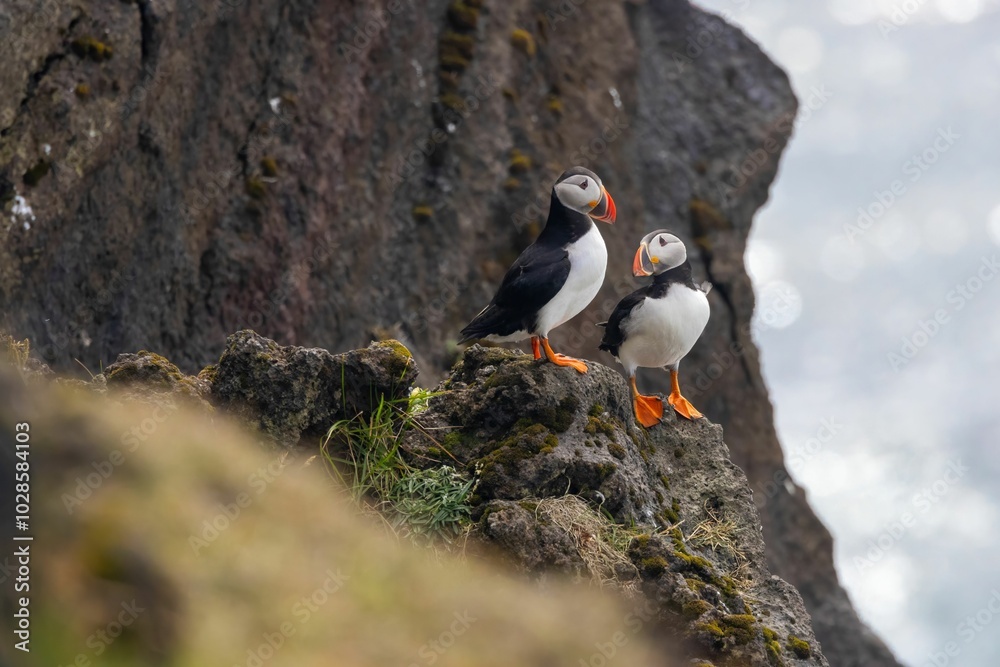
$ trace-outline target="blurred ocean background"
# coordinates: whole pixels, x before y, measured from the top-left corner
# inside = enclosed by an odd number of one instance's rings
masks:
[[[757,330],[780,433],[794,479],[806,487],[812,504],[835,537],[838,571],[858,610],[907,665],[994,666],[1000,664],[1000,448],[1000,130],[1000,0],[831,0],[804,4],[764,0],[703,0],[700,4],[739,25],[788,71],[803,107],[768,206],[758,215],[747,257],[761,312],[770,301],[782,304]]]

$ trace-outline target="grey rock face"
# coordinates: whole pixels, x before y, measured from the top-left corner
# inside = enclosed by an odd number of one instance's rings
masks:
[[[587,577],[587,544],[603,537],[577,534],[591,529],[583,522],[569,528],[547,516],[545,501],[573,494],[588,499],[593,510],[607,512],[616,522],[646,533],[630,538],[627,559],[608,564],[607,580],[623,589],[643,594],[667,634],[691,639],[688,657],[721,665],[828,664],[812,631],[809,615],[796,589],[768,571],[758,515],[746,476],[730,459],[721,428],[706,421],[688,422],[668,411],[663,423],[649,430],[640,429],[633,417],[629,391],[621,375],[596,363],[585,376],[515,351],[470,347],[419,421],[422,428],[409,432],[404,449],[426,460],[456,461],[481,478],[477,497],[480,536],[500,549],[519,569],[536,576],[552,571]]]
[[[324,350],[282,346],[251,331],[241,331],[230,337],[217,367],[203,374],[212,377],[212,400],[220,408],[247,421],[278,443],[293,446],[302,437],[320,437],[337,421],[369,413],[383,400],[391,402],[407,397],[417,374],[417,368],[406,348],[394,341],[374,343],[368,348],[335,355]]]

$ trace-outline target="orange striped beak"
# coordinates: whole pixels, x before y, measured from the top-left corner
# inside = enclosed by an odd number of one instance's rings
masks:
[[[600,201],[590,214],[593,219],[610,224],[614,224],[616,220],[616,206],[610,194],[602,187],[602,197]]]

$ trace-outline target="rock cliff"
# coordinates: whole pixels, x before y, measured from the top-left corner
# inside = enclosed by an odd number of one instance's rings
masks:
[[[896,665],[888,651],[859,621],[833,570],[831,539],[785,471],[750,329],[754,293],[741,261],[753,214],[765,201],[798,106],[784,74],[739,30],[681,0],[591,2],[444,0],[242,2],[8,0],[0,8],[0,326],[33,340],[44,361],[65,372],[76,359],[96,370],[122,350],[155,349],[191,373],[218,357],[228,333],[249,326],[281,342],[345,350],[391,336],[404,341],[430,375],[443,373],[457,357],[449,342],[544,220],[548,189],[554,176],[574,162],[598,170],[619,204],[620,224],[606,233],[611,257],[608,284],[588,312],[555,334],[561,349],[584,357],[595,354],[598,322],[633,285],[625,276],[635,241],[648,229],[668,226],[694,241],[697,272],[714,283],[711,328],[684,368],[684,383],[698,388],[697,402],[725,428],[734,460],[748,475],[763,521],[770,567],[801,589],[831,661],[840,665]]]
[[[705,420],[689,423],[669,413],[663,424],[647,431],[635,425],[627,386],[619,374],[597,363],[586,376],[510,350],[471,347],[441,386],[393,416],[393,449],[411,470],[437,470],[444,465],[470,481],[464,549],[474,559],[498,560],[513,570],[548,585],[565,578],[605,589],[606,607],[638,610],[637,651],[656,643],[671,647],[666,662],[724,666],[828,665],[797,590],[768,570],[758,516],[746,477],[730,460],[721,429]],[[238,548],[247,586],[270,567],[258,547],[227,535],[233,525],[252,535],[275,528],[269,509],[287,514],[291,545],[282,546],[283,557],[300,560],[295,543],[307,531],[315,547],[339,558],[366,559],[361,548],[345,554],[343,544],[322,531],[327,524],[356,522],[334,483],[299,475],[322,455],[351,469],[364,453],[354,448],[352,458],[334,458],[351,442],[321,439],[331,424],[353,419],[376,428],[376,413],[386,405],[405,405],[418,374],[415,363],[404,346],[392,340],[336,356],[320,349],[286,348],[246,330],[231,336],[219,362],[195,377],[186,376],[166,358],[148,351],[123,355],[90,383],[66,382],[27,369],[24,376],[36,388],[2,414],[4,424],[17,418],[32,422],[44,500],[37,524],[43,538],[61,544],[45,567],[76,573],[73,594],[112,598],[110,585],[88,567],[123,568],[114,578],[135,590],[149,610],[128,650],[144,655],[177,654],[154,640],[153,624],[162,624],[173,641],[203,659],[202,637],[175,620],[192,603],[212,609],[220,562],[201,563],[199,557]],[[243,422],[266,447],[192,444],[175,423],[191,421],[211,429],[208,419]],[[314,495],[308,502],[285,489],[256,504],[254,499],[287,469]],[[197,511],[213,513],[199,497],[209,487],[224,520],[197,523]],[[120,412],[139,425],[120,438],[108,435]],[[59,633],[51,608],[43,601],[43,631]],[[160,501],[170,507],[143,527],[136,523]],[[178,579],[208,577],[208,589],[196,593]],[[488,664],[486,656],[509,650],[496,645],[462,664]],[[337,519],[300,518],[328,505]],[[614,621],[596,635],[613,635],[622,623]],[[422,557],[401,547],[399,558],[419,561]],[[17,382],[7,376],[2,388],[13,396]],[[270,456],[270,463],[254,472],[250,463]],[[221,641],[214,654],[224,655],[235,648]],[[69,439],[52,438],[77,422]],[[74,645],[52,642],[54,655]],[[376,626],[388,621],[372,613],[367,621]],[[414,623],[404,614],[394,613],[395,623]],[[384,566],[382,558],[373,554],[374,569]],[[403,608],[411,596],[393,596]],[[125,515],[113,508],[123,503],[130,508]],[[359,501],[380,500],[366,491]],[[245,508],[255,520],[240,520]],[[340,605],[355,604],[352,593]]]

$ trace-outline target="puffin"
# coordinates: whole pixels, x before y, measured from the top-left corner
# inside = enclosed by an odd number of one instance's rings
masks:
[[[538,238],[523,251],[506,273],[492,300],[461,332],[459,344],[478,339],[501,343],[516,342],[530,337],[535,360],[545,358],[553,364],[572,368],[582,374],[589,370],[584,361],[554,352],[549,342],[549,332],[582,312],[596,296],[604,281],[607,262],[607,248],[595,220],[610,224],[616,221],[616,204],[595,172],[582,167],[575,167],[563,173],[552,188],[548,219]]]
[[[692,270],[684,243],[668,230],[656,230],[642,239],[633,261],[633,274],[637,277],[653,276],[652,283],[633,292],[620,301],[607,322],[598,324],[606,329],[599,349],[612,353],[624,367],[628,375],[637,421],[648,429],[660,422],[663,416],[663,402],[658,396],[642,396],[637,389],[635,374],[638,367],[665,368],[671,373],[672,390],[667,400],[677,413],[690,420],[704,417],[681,393],[678,377],[679,363],[691,350],[706,327],[711,312],[707,297],[711,284],[696,285],[692,277]]]

